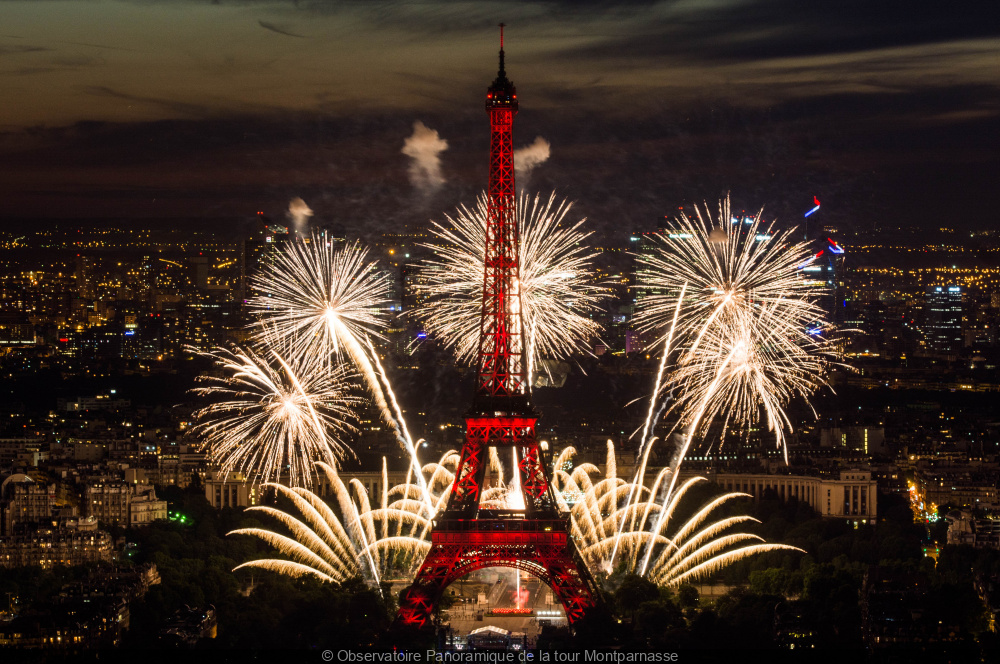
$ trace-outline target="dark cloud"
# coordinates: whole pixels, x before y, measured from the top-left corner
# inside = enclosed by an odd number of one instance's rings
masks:
[[[60,41],[58,40],[53,43],[59,43],[105,50],[110,50],[128,52],[138,52],[138,49],[128,48],[103,44],[97,44],[84,42],[70,41]]]
[[[673,3],[689,9],[659,16],[654,12],[648,13],[642,29],[600,39],[597,44],[564,51],[562,57],[643,57],[671,55],[692,59],[747,60],[824,55],[1000,36],[1000,6],[992,2],[968,2],[958,6],[939,2],[890,0],[886,1],[848,0],[834,3],[791,0],[758,0],[750,2],[713,3]]]
[[[316,213],[313,221],[363,236],[436,217],[473,198],[486,183],[488,128],[481,97],[495,70],[496,22],[508,22],[508,72],[517,84],[522,103],[515,130],[518,147],[541,135],[551,143],[551,157],[532,173],[530,189],[557,192],[578,202],[574,210],[606,239],[655,226],[679,204],[715,200],[731,191],[736,205],[796,224],[817,194],[823,202],[823,219],[845,225],[907,222],[933,225],[945,216],[968,225],[995,223],[989,196],[1000,170],[1000,84],[995,75],[998,5],[985,2],[948,3],[846,0],[839,3],[763,0],[651,2],[555,1],[544,3],[356,2],[222,2],[250,9],[229,27],[237,37],[184,49],[151,86],[98,66],[87,83],[77,83],[75,70],[65,75],[92,104],[67,127],[27,129],[0,134],[0,179],[6,183],[5,216],[240,217],[261,209],[280,219],[292,197],[302,197]],[[30,37],[38,46],[0,44],[0,56],[26,57],[5,71],[42,88],[56,70],[100,64],[98,57],[136,68],[131,57],[102,52],[91,58]],[[399,147],[417,119],[438,130],[450,147],[442,156],[443,187],[427,199],[414,194]],[[81,35],[76,47],[122,50],[127,46],[102,46],[108,35]],[[301,25],[310,25],[307,39],[276,39],[257,28],[298,38]],[[181,14],[174,27],[184,26],[186,2],[163,3]],[[74,122],[81,117],[124,118],[133,122]],[[144,113],[111,115],[134,106]],[[200,26],[215,40],[214,26]]]
[[[847,226],[900,223],[933,225],[945,216],[958,226],[993,223],[993,207],[985,193],[996,178],[1000,123],[995,113],[927,124],[927,118],[986,104],[988,88],[953,86],[941,94],[930,92],[826,95],[756,110],[713,101],[662,108],[659,113],[633,114],[627,122],[578,107],[538,108],[524,92],[514,140],[518,146],[541,134],[551,143],[551,158],[532,172],[530,191],[554,191],[576,202],[574,215],[586,216],[599,241],[619,241],[630,232],[654,228],[679,205],[715,200],[731,191],[735,207],[755,211],[763,205],[766,217],[796,225],[816,194],[824,203],[824,221]],[[471,202],[487,181],[488,121],[478,102],[473,108],[457,105],[449,112],[367,114],[336,117],[312,114],[135,123],[82,123],[69,128],[0,135],[0,178],[14,186],[5,208],[6,216],[91,216],[95,213],[127,217],[251,216],[259,208],[280,219],[292,197],[302,197],[316,213],[314,222],[360,238],[441,216],[461,202]],[[407,158],[399,153],[400,143],[418,117],[449,140],[449,150],[441,155],[445,186],[426,199],[414,193],[407,177]]]
[[[130,94],[104,86],[89,86],[81,89],[87,94],[98,96],[103,96],[142,104],[146,104],[162,108],[182,115],[204,117],[212,114],[209,108],[205,106],[176,100],[148,97]]]
[[[51,49],[42,46],[20,45],[0,45],[0,56],[28,53],[32,53],[50,51]]]
[[[270,31],[286,36],[298,38],[307,38],[303,35],[294,33],[284,28],[279,27],[272,23],[261,20],[258,20],[258,24],[263,28]]]

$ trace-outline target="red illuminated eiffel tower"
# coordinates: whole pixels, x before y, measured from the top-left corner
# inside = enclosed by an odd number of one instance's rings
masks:
[[[491,121],[490,168],[483,297],[478,352],[478,381],[472,409],[466,414],[467,432],[447,507],[434,519],[430,550],[413,583],[402,595],[398,620],[404,624],[425,626],[444,589],[458,578],[484,567],[511,567],[531,573],[548,585],[562,604],[571,624],[599,600],[599,592],[570,537],[569,513],[559,512],[549,479],[544,451],[538,445],[535,430],[537,415],[532,406],[526,376],[519,288],[519,236],[516,218],[512,134],[512,121],[519,108],[515,88],[504,71],[503,24],[498,76],[488,90],[485,104]],[[480,498],[490,447],[514,449],[525,506],[524,510],[480,509]]]

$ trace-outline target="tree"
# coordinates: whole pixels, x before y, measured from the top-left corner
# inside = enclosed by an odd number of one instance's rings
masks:
[[[679,605],[683,608],[693,608],[697,606],[699,602],[699,594],[696,588],[692,584],[685,583],[678,588],[677,598]]]
[[[660,590],[657,585],[645,578],[634,574],[629,574],[623,579],[621,584],[614,594],[614,601],[619,611],[623,614],[627,614],[630,621],[634,621],[636,612],[644,602],[657,601],[660,597]]]

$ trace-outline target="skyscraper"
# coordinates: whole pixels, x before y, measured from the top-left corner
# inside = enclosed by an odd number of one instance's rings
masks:
[[[259,272],[262,266],[274,260],[290,237],[287,227],[269,223],[262,213],[258,213],[258,224],[254,233],[242,242],[240,298],[243,302],[255,295],[259,295],[252,286],[253,277]]]
[[[935,353],[957,353],[962,347],[963,295],[961,286],[949,285],[945,286],[931,286],[927,288],[925,296],[925,312],[924,337],[927,348]]]

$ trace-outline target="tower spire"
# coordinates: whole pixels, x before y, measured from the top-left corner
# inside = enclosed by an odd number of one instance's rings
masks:
[[[503,30],[506,24],[502,23],[499,23],[500,31],[500,40],[499,63],[498,80],[505,79],[504,53],[503,40]]]
[[[515,90],[512,82],[507,79],[505,69],[505,52],[503,46],[503,33],[504,23],[500,23],[500,42],[498,75],[489,90],[488,101],[493,100],[504,99],[509,102],[516,98]]]

